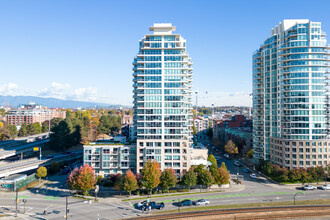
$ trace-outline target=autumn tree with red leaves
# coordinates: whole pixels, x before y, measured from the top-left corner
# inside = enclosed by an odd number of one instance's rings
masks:
[[[75,168],[70,174],[66,182],[69,189],[83,192],[84,195],[88,195],[88,193],[90,190],[95,188],[96,180],[94,172],[92,168],[87,164],[84,165],[79,168]]]
[[[129,192],[129,199],[131,199],[131,192],[137,189],[138,188],[138,184],[137,180],[135,176],[131,170],[128,170],[126,173],[125,177],[124,178],[124,184],[123,189],[128,192]]]

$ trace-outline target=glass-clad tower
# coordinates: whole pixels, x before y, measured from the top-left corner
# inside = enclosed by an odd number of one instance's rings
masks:
[[[145,162],[150,159],[155,159],[161,164],[161,169],[168,168],[173,168],[177,174],[189,169],[190,165],[190,148],[192,143],[192,62],[186,50],[186,40],[181,35],[171,33],[177,28],[168,23],[158,23],[148,29],[154,32],[146,35],[139,43],[139,51],[133,63],[133,78],[134,120],[134,124],[137,140],[137,172],[140,173]]]
[[[329,120],[327,116],[329,112],[327,83],[328,49],[325,33],[321,30],[321,22],[312,22],[306,19],[298,19],[296,20],[285,20],[271,30],[271,37],[267,38],[261,46],[253,55],[253,117],[254,121],[253,136],[254,159],[256,163],[261,159],[269,160],[273,163],[287,168],[306,167],[321,165],[326,165],[329,161],[330,148],[328,140],[329,128]]]

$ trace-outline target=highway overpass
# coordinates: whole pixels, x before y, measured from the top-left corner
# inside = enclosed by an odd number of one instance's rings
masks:
[[[1,177],[10,176],[8,175],[24,172],[30,170],[37,169],[40,165],[44,166],[48,166],[54,161],[58,162],[80,158],[82,157],[83,151],[82,149],[78,149],[80,150],[73,151],[72,150],[73,154],[57,154],[52,158],[46,159],[48,158],[42,158],[44,159],[40,160],[37,158],[33,158],[27,159],[11,162],[4,162],[0,163],[0,179]]]
[[[15,143],[16,142],[11,142],[11,143],[4,146],[0,146],[0,159],[4,159],[8,157],[14,156],[14,155],[29,151],[32,151],[34,147],[41,147],[45,144],[49,142],[49,139],[48,139],[43,140],[24,144],[20,143],[19,145],[13,143]]]

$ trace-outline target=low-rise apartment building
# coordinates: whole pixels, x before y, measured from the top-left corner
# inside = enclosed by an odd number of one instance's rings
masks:
[[[136,171],[136,145],[130,144],[124,144],[119,142],[109,141],[96,141],[98,142],[93,142],[84,145],[84,154],[83,163],[91,166],[94,170],[96,175],[100,175],[106,177],[111,174],[116,174],[120,173],[123,174],[130,170],[135,173]]]

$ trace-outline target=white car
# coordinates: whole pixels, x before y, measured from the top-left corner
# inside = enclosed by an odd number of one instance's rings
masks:
[[[329,185],[325,185],[321,186],[321,189],[324,190],[330,190],[330,185],[328,184]]]
[[[258,178],[257,177],[256,174],[252,173],[251,175],[250,173],[250,177],[254,179]]]
[[[314,190],[318,188],[312,185],[306,185],[302,187],[304,188],[302,189],[307,190]]]
[[[196,201],[193,203],[197,206],[202,205],[207,205],[211,203],[209,201],[204,199],[201,199]]]

